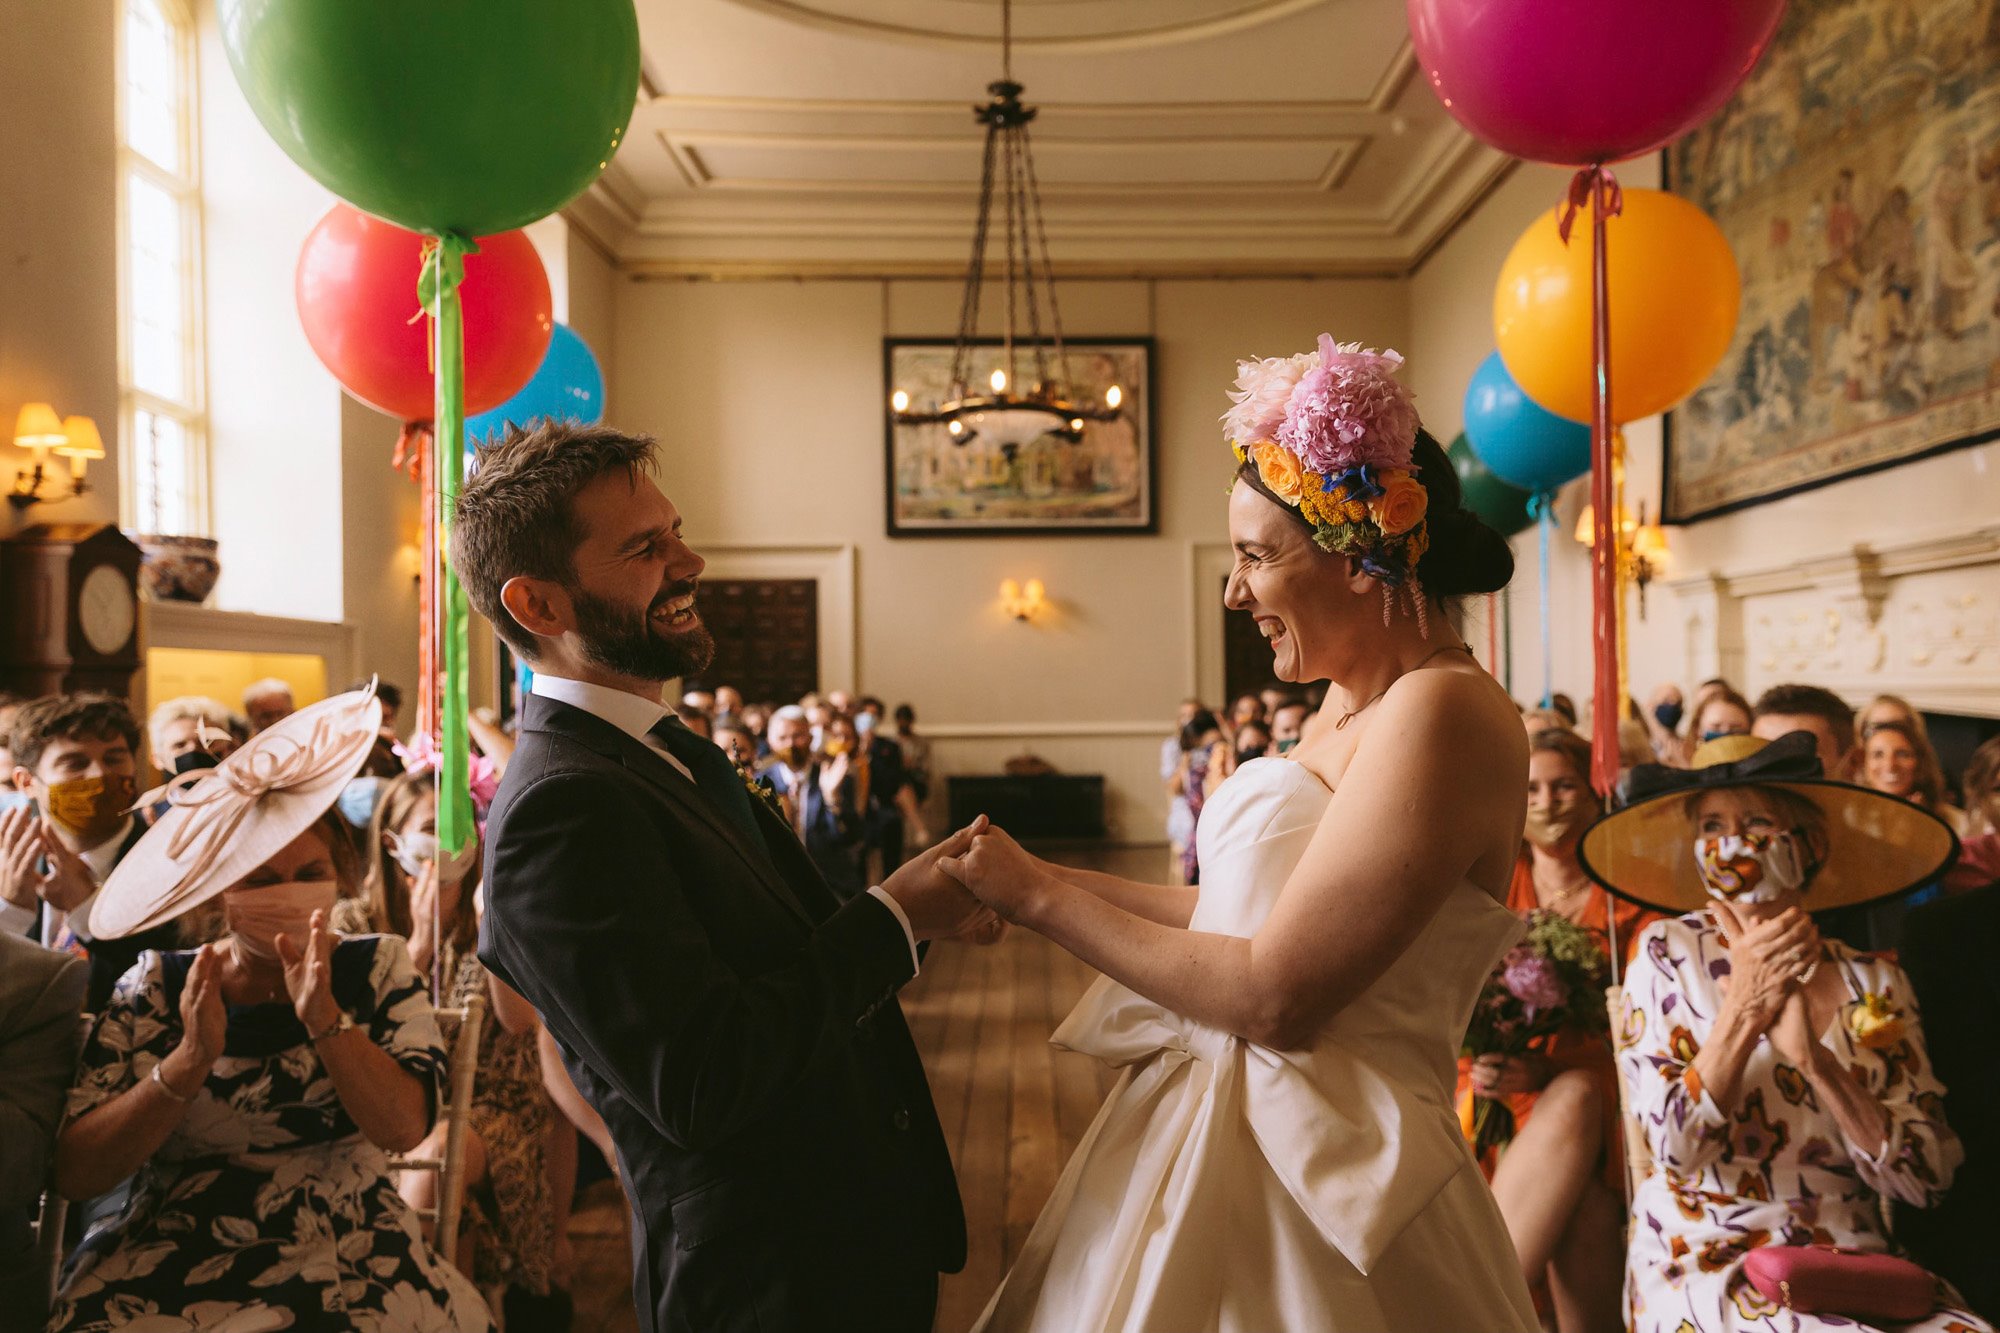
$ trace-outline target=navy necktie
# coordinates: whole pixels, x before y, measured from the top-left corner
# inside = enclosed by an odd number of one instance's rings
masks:
[[[650,730],[649,735],[658,740],[689,770],[698,789],[735,825],[755,842],[761,842],[761,834],[746,781],[733,763],[721,749],[685,726],[670,714]]]

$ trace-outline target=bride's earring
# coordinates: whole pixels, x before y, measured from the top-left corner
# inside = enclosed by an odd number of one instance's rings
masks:
[[[1382,622],[1385,629],[1391,627],[1395,597],[1395,592],[1387,582],[1382,582],[1381,587],[1382,613]]]
[[[1412,575],[1409,585],[1409,591],[1422,639],[1428,641],[1429,635],[1427,599],[1420,582]]]

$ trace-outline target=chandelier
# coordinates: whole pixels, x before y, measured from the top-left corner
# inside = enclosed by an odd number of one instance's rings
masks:
[[[1085,423],[1117,420],[1122,414],[1123,390],[1112,384],[1099,399],[1079,396],[1072,388],[1029,134],[1037,110],[1021,103],[1023,88],[1011,75],[1011,0],[1002,0],[1002,79],[987,86],[991,101],[973,110],[977,121],[986,127],[980,194],[946,400],[917,409],[906,390],[897,387],[890,401],[897,424],[943,424],[954,444],[965,445],[977,438],[997,444],[1008,456],[1045,435],[1074,444],[1082,439]],[[1004,256],[1004,322],[999,347],[981,346],[978,334],[985,287],[988,243],[995,230],[996,214]],[[997,350],[1000,359],[987,375],[981,357]]]

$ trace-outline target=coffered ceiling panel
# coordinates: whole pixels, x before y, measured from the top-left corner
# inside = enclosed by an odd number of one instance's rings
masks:
[[[1016,0],[1013,75],[1039,113],[1032,130],[1052,252],[1059,272],[1113,274],[1406,273],[1510,165],[1458,129],[1415,73],[1401,0]],[[955,274],[962,265],[977,199],[983,129],[972,114],[1001,70],[999,0],[638,0],[648,78],[633,127],[608,174],[569,215],[632,272],[664,276]]]

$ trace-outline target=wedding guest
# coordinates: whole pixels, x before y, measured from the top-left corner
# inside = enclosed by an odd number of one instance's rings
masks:
[[[1808,911],[1871,900],[1935,877],[1953,851],[1946,830],[1904,803],[1849,785],[1821,781],[1814,737],[1798,733],[1775,742],[1733,736],[1698,749],[1691,770],[1639,769],[1628,784],[1632,804],[1588,830],[1579,856],[1592,875],[1627,896],[1685,914],[1645,929],[1616,1027],[1628,1099],[1655,1167],[1635,1192],[1628,1260],[1633,1333],[1864,1329],[1866,1322],[1784,1311],[1745,1277],[1745,1257],[1762,1246],[1836,1245],[1870,1253],[1893,1250],[1881,1223],[1884,1199],[1927,1207],[1942,1195],[1960,1159],[1907,978],[1893,962],[1820,936]],[[1894,1327],[1934,1333],[1983,1333],[1990,1327],[1943,1290],[1940,1309],[1923,1321]]]
[[[879,878],[884,878],[903,862],[905,846],[912,840],[923,846],[930,842],[913,781],[904,766],[902,745],[883,725],[887,706],[878,698],[866,695],[857,701],[853,721],[858,741],[855,777],[865,810],[871,796],[878,808],[866,838],[867,845],[880,853]]]
[[[1619,766],[1621,772],[1642,764],[1655,762],[1651,737],[1644,723],[1636,716],[1620,717],[1617,727]]]
[[[146,948],[178,948],[180,932],[167,922],[140,939],[100,940],[88,927],[89,907],[101,884],[147,831],[130,812],[135,802],[139,728],[124,701],[107,695],[76,694],[43,698],[21,708],[12,735],[14,787],[34,802],[0,817],[0,931],[32,935],[47,947],[86,951],[91,959],[87,1007],[95,1013],[109,998],[114,984]]]
[[[1871,789],[1911,802],[1945,820],[1957,834],[1964,834],[1967,822],[1966,812],[1946,801],[1943,771],[1925,733],[1901,720],[1877,720],[1863,730],[1861,780]]]
[[[1719,693],[1738,693],[1726,678],[1715,677],[1704,680],[1697,686],[1692,703],[1692,711],[1698,713],[1711,697]]]
[[[1226,775],[1230,751],[1218,719],[1204,708],[1180,730],[1181,759],[1174,776],[1169,782],[1169,794],[1185,798],[1190,814],[1187,838],[1182,850],[1181,881],[1187,885],[1199,885],[1198,831],[1200,815],[1208,796]]]
[[[713,715],[718,723],[726,719],[736,719],[745,706],[741,691],[727,684],[716,686],[713,698]]]
[[[1561,717],[1565,726],[1573,731],[1579,722],[1579,712],[1573,699],[1565,693],[1558,692],[1551,695],[1546,706]]]
[[[917,717],[914,709],[908,702],[897,705],[893,715],[895,726],[894,737],[901,749],[903,767],[911,782],[919,806],[930,798],[932,765],[932,743],[916,731]]]
[[[1516,1133],[1504,1150],[1489,1149],[1478,1154],[1510,1231],[1527,1281],[1545,1294],[1559,1331],[1571,1333],[1618,1327],[1622,1263],[1621,1236],[1623,1169],[1615,1068],[1611,1044],[1600,1030],[1568,1029],[1542,1041],[1524,1058],[1490,1055],[1460,1059],[1457,1095],[1462,1128],[1471,1142],[1475,1132],[1475,1096],[1501,1102],[1513,1118]],[[1551,728],[1531,737],[1524,847],[1510,883],[1507,907],[1525,917],[1535,911],[1558,913],[1593,933],[1609,958],[1615,942],[1621,961],[1633,957],[1640,932],[1660,915],[1612,897],[1590,880],[1576,857],[1585,830],[1603,811],[1591,782],[1591,743],[1569,729]],[[1602,1005],[1594,994],[1577,1002]]]
[[[0,691],[0,778],[10,777],[14,766],[10,745],[11,732],[20,708],[28,701],[22,696],[6,691]]]
[[[1239,727],[1235,733],[1230,768],[1232,774],[1237,766],[1271,754],[1273,749],[1273,741],[1270,731],[1262,723],[1251,723]]]
[[[230,714],[226,706],[214,699],[197,696],[187,696],[165,702],[154,709],[148,720],[147,728],[152,766],[163,775],[172,775],[187,771],[180,765],[185,756],[198,756],[187,763],[192,767],[211,767],[238,747],[229,730]]]
[[[1686,749],[1679,728],[1685,714],[1684,696],[1677,685],[1668,683],[1658,687],[1649,699],[1649,706],[1644,715],[1656,762],[1678,765],[1685,761]]]
[[[709,712],[696,705],[684,703],[675,709],[676,716],[693,733],[706,739],[712,739],[712,720]]]
[[[382,708],[383,731],[393,738],[396,732],[403,700],[403,693],[398,686],[371,676],[349,684],[343,692],[354,693],[373,688]]]
[[[830,712],[837,715],[851,717],[854,706],[852,694],[846,690],[836,689],[825,692],[823,702]]]
[[[1882,721],[1898,722],[1918,732],[1928,741],[1927,725],[1922,715],[1904,697],[1888,694],[1876,695],[1856,716],[1856,732],[1865,734],[1870,727]]]
[[[1168,797],[1166,831],[1170,849],[1170,870],[1177,882],[1184,873],[1188,848],[1193,844],[1194,813],[1183,784],[1182,773],[1184,758],[1183,735],[1189,724],[1206,711],[1199,699],[1187,698],[1178,707],[1174,733],[1163,741],[1160,758],[1160,775]]]
[[[491,1321],[474,1285],[433,1254],[388,1175],[386,1153],[411,1151],[431,1128],[442,1093],[445,1051],[428,995],[402,940],[383,935],[337,941],[326,922],[342,883],[359,877],[331,806],[367,756],[380,727],[378,708],[367,694],[336,696],[273,725],[191,788],[113,874],[92,914],[106,938],[121,938],[195,909],[220,910],[226,934],[195,952],[148,952],[124,975],[88,1037],[56,1152],[56,1185],[73,1199],[97,1194],[138,1173],[124,1210],[83,1240],[57,1297],[50,1333],[75,1333],[124,1325],[139,1314],[162,1328],[487,1330]]]
[[[57,1127],[77,1059],[88,972],[84,959],[45,949],[21,936],[0,933],[0,1333],[29,1333],[46,1323],[50,1296],[49,1275],[31,1230],[48,1180]]]
[[[780,799],[796,834],[830,886],[845,897],[851,897],[863,888],[858,850],[862,836],[862,823],[848,778],[851,759],[844,753],[820,761],[812,747],[809,717],[802,707],[787,707],[774,712],[768,729],[773,758],[760,775]]]
[[[1531,738],[1546,730],[1573,731],[1573,724],[1565,715],[1551,708],[1534,708],[1524,710],[1522,714],[1523,725]]]
[[[1757,699],[1753,712],[1752,735],[1770,741],[1796,731],[1807,732],[1815,737],[1818,757],[1824,773],[1832,777],[1842,774],[1856,740],[1855,713],[1837,694],[1823,688],[1805,684],[1779,684],[1768,689]]]
[[[1974,752],[1963,775],[1962,786],[1967,811],[1965,838],[1971,838],[2000,833],[2000,735],[1983,742]]]
[[[1283,704],[1272,716],[1270,730],[1275,754],[1286,755],[1301,742],[1306,721],[1310,715],[1307,705],[1299,701],[1293,701]]]
[[[257,681],[244,690],[241,701],[244,714],[249,723],[252,735],[262,731],[296,711],[293,692],[289,684],[275,677]]]
[[[435,978],[443,1007],[460,1009],[477,993],[491,1006],[479,1038],[474,1089],[463,1142],[468,1207],[455,1261],[484,1291],[504,1287],[508,1329],[560,1327],[567,1323],[566,1275],[553,1271],[556,1216],[543,1154],[550,1119],[537,1040],[539,1019],[524,999],[485,969],[476,956],[480,859],[477,843],[456,856],[442,855],[437,834],[437,775],[429,769],[406,774],[386,787],[371,828],[365,880],[359,897],[337,902],[331,924],[341,934],[402,936],[418,974]],[[432,1171],[404,1172],[399,1191],[417,1209],[435,1209],[438,1178]],[[442,1157],[444,1146],[442,1125],[435,1127],[414,1155]],[[457,1033],[447,1024],[441,1033],[449,1048]]]
[[[1692,747],[1726,736],[1750,733],[1753,721],[1752,710],[1749,702],[1731,688],[1710,691],[1694,711],[1689,741]]]
[[[760,759],[769,758],[769,748],[766,737],[768,725],[772,710],[767,704],[746,704],[739,712],[738,719],[743,727],[752,735],[756,742]]]
[[[1253,723],[1260,724],[1265,721],[1265,706],[1261,697],[1253,693],[1247,693],[1238,697],[1231,706],[1229,717],[1229,730]]]
[[[1268,724],[1278,710],[1292,700],[1292,696],[1288,690],[1276,686],[1263,688],[1258,694],[1264,710],[1264,721]]]
[[[738,723],[718,723],[714,729],[713,739],[740,771],[747,776],[754,773],[758,765],[757,742],[755,736],[745,727]]]
[[[1917,1009],[1921,1012],[1935,1075],[1944,1085],[1944,1119],[1957,1130],[1965,1156],[1942,1201],[1927,1209],[1897,1203],[1893,1232],[1919,1262],[1957,1286],[1971,1307],[1990,1321],[2000,1317],[2000,1267],[1994,1264],[1993,1238],[2000,1235],[2000,1063],[1992,1058],[1994,1016],[2000,1013],[2000,971],[1993,966],[1993,943],[2000,938],[2000,882],[1913,908],[1903,919],[1897,959],[1908,975]]]

